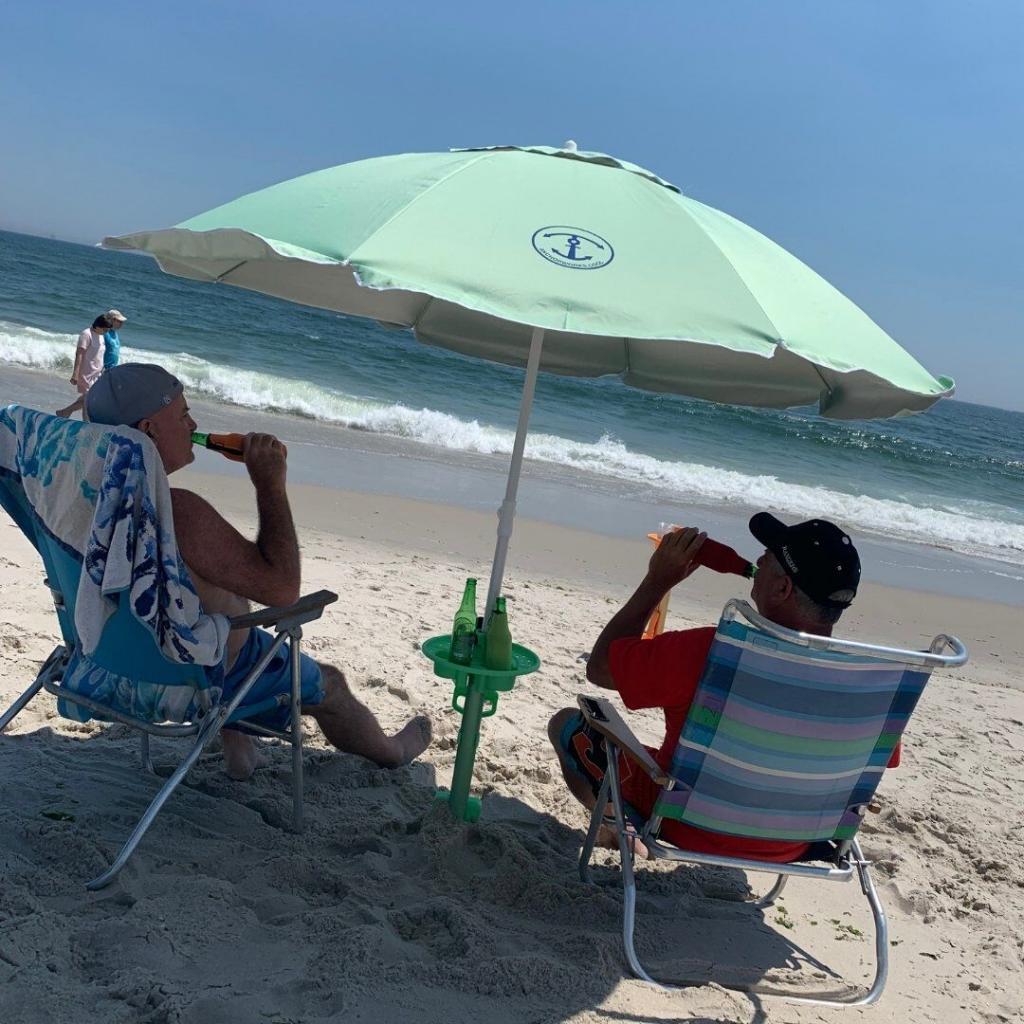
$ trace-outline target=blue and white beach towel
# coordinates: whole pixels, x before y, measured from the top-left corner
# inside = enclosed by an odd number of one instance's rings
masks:
[[[222,663],[229,626],[225,615],[206,615],[175,541],[170,493],[164,468],[152,441],[136,429],[94,425],[59,418],[15,405],[0,410],[0,474],[19,481],[27,500],[45,531],[83,564],[75,604],[75,627],[85,659],[95,651],[106,623],[117,607],[114,595],[127,593],[134,616],[152,635],[164,656],[175,663],[218,666]]]

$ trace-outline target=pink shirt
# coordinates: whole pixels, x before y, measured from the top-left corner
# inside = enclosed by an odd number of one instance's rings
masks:
[[[91,387],[103,371],[103,360],[105,345],[104,336],[96,332],[90,327],[82,331],[78,338],[77,351],[82,352],[77,385],[79,393],[84,395]]]

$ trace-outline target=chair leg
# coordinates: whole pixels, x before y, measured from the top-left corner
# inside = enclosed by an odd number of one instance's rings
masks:
[[[62,659],[67,655],[64,646],[58,646],[51,653],[42,666],[36,678],[31,684],[0,717],[0,732],[1,734],[34,697],[49,679],[63,671]]]
[[[293,803],[293,832],[300,834],[304,831],[303,785],[303,740],[301,706],[301,672],[300,647],[301,629],[297,628],[291,632],[290,648],[292,677],[291,696],[292,787]]]
[[[753,902],[754,907],[765,908],[772,906],[783,890],[788,880],[788,876],[779,874],[771,889],[761,898]]]
[[[856,1005],[871,1005],[880,998],[887,980],[889,951],[888,928],[885,913],[871,877],[869,865],[864,859],[858,842],[855,838],[852,843],[852,852],[856,860],[858,874],[862,890],[868,901],[871,908],[875,926],[876,974],[871,986],[863,998]]]
[[[872,1005],[878,1001],[886,985],[889,965],[889,949],[888,930],[886,916],[871,877],[869,864],[864,858],[858,842],[855,838],[851,844],[852,859],[856,866],[861,888],[871,908],[875,927],[875,941],[876,969],[875,976],[869,989],[860,998],[849,1000],[832,1000],[809,997],[785,996],[788,1002],[840,1007]]]
[[[691,986],[685,983],[667,984],[652,978],[640,963],[635,947],[634,937],[636,918],[636,888],[634,866],[634,850],[627,832],[617,768],[617,749],[609,743],[606,785],[610,785],[610,797],[614,810],[623,874],[623,941],[626,958],[632,972],[637,978],[663,990],[677,991]],[[723,987],[756,994],[778,995],[790,1002],[836,1007],[872,1005],[879,999],[886,983],[888,970],[888,936],[885,915],[858,843],[854,840],[852,844],[852,853],[856,863],[862,889],[871,907],[876,927],[876,975],[869,990],[859,999],[837,1000],[762,992],[756,987],[739,987],[727,985]],[[758,905],[770,905],[783,889],[789,876],[779,875],[772,888]]]
[[[872,910],[875,926],[876,974],[870,987],[861,997],[854,999],[827,999],[765,991],[756,986],[722,986],[731,990],[782,998],[789,1002],[838,1008],[871,1005],[879,1000],[887,981],[889,940],[885,913],[870,875],[869,864],[863,857],[858,843],[855,839],[852,843],[852,858],[856,865],[862,890]],[[651,977],[641,965],[634,945],[636,894],[633,849],[628,836],[617,774],[617,751],[610,744],[608,775],[611,779],[611,799],[614,810],[622,865],[624,898],[623,915],[623,943],[628,964],[636,977],[662,990],[679,991],[704,982],[666,984]],[[789,876],[780,875],[767,895],[755,905],[767,907],[782,890]]]
[[[0,732],[4,731],[7,727],[40,690],[43,686],[43,678],[40,676],[22,693],[0,718]]]
[[[609,775],[606,773],[598,793],[585,840],[581,852],[579,862],[579,874],[582,881],[589,884],[593,881],[590,869],[590,863],[597,837],[604,815],[604,809],[608,801],[609,785]]]
[[[861,888],[871,908],[875,926],[876,973],[871,985],[864,995],[856,999],[836,1000],[809,997],[785,996],[788,1002],[838,1007],[867,1006],[876,1003],[881,996],[887,981],[889,958],[889,946],[887,922],[885,913],[870,875],[869,863],[864,859],[858,842],[855,838],[851,844],[852,859],[857,868]]]
[[[88,890],[97,890],[103,888],[113,880],[124,866],[170,796],[184,778],[206,747],[219,732],[225,719],[225,714],[218,714],[210,717],[201,729],[191,750],[175,771],[168,779],[158,792],[110,867],[100,875],[86,884]]]
[[[640,963],[634,945],[636,891],[634,867],[634,848],[628,838],[619,782],[617,761],[618,749],[614,744],[607,742],[608,756],[608,766],[606,770],[606,779],[610,784],[610,791],[617,831],[623,881],[623,941],[626,957],[630,967],[636,977],[660,988],[664,987],[647,973]]]
[[[152,774],[156,773],[154,767],[151,755],[150,742],[150,738],[149,734],[145,732],[140,732],[140,758],[143,771]]]
[[[89,890],[101,889],[111,882],[124,866],[165,803],[210,742],[217,736],[235,709],[239,706],[276,653],[280,646],[277,639],[250,670],[245,682],[240,686],[230,702],[207,716],[197,735],[195,743],[185,758],[159,791],[109,869],[86,884]],[[293,671],[292,704],[301,696],[296,687],[296,671],[300,666],[297,646],[293,652],[292,667]]]

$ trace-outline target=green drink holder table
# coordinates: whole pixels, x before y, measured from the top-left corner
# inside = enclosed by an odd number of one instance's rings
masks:
[[[469,822],[476,821],[480,814],[480,799],[469,794],[482,719],[495,714],[499,693],[511,691],[518,677],[537,671],[541,661],[535,653],[518,644],[512,643],[511,667],[507,669],[490,669],[483,666],[484,633],[478,633],[478,640],[469,666],[449,661],[451,635],[432,637],[422,645],[422,652],[433,662],[435,675],[454,680],[455,686],[451,706],[462,715],[450,793],[439,789],[438,798],[446,800],[455,816]]]

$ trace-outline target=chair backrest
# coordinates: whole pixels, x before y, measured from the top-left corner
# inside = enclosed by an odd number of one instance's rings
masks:
[[[663,790],[653,811],[657,817],[674,819],[706,830],[748,838],[804,842],[852,839],[934,666],[964,663],[967,653],[954,637],[936,637],[929,652],[906,651],[796,633],[764,620],[744,602],[732,601],[726,606],[669,770],[675,787]],[[948,644],[956,650],[952,657],[937,653]]]
[[[156,684],[204,688],[208,685],[206,669],[200,665],[175,663],[163,656],[154,638],[133,615],[128,602],[117,597],[118,608],[105,624],[100,643],[89,659],[97,666],[118,675],[127,675]],[[22,490],[10,479],[0,473],[0,504],[39,552],[50,588],[63,599],[56,609],[64,643],[71,652],[80,644],[74,623],[75,604],[82,567],[81,558],[70,552],[48,533],[29,505]]]
[[[0,508],[4,509],[36,549],[43,561],[47,580],[54,591],[62,592],[57,567],[52,558],[49,546],[43,544],[42,540],[44,533],[23,491],[14,479],[0,470]],[[56,609],[64,643],[70,650],[76,642],[72,612],[62,599]]]
[[[76,622],[76,609],[84,568],[82,553],[50,529],[29,497],[23,476],[0,464],[0,503],[40,554],[51,590],[59,596],[57,614],[64,642],[72,656],[72,669],[65,675],[65,683],[80,669],[80,677],[89,676],[89,687],[74,687],[93,698],[120,690],[119,699],[108,702],[123,712],[139,715],[140,709],[151,709],[157,719],[168,707],[183,711],[191,706],[193,697],[219,683],[221,675],[219,663],[208,669],[191,658],[184,646],[180,661],[169,657],[152,630],[141,622],[137,607],[133,609],[132,580],[126,580],[123,591],[104,592],[104,599],[114,602],[114,610],[104,622],[95,648],[85,658]],[[92,509],[93,527],[84,531],[93,541],[101,512],[98,507],[105,497],[112,451],[117,444],[137,445],[133,437],[104,436],[102,428],[84,428],[61,438],[62,451],[47,479],[73,464],[78,471],[96,455],[103,483],[94,488],[86,477],[72,499]],[[141,565],[148,559],[147,573],[156,582],[143,596],[145,600],[167,601],[168,580],[191,587],[184,567],[171,564],[177,552],[154,547],[152,533],[142,538],[137,542],[149,544],[139,559]],[[116,515],[154,516],[156,507],[143,495],[126,489],[120,506],[115,492]],[[50,418],[31,412],[34,432],[43,433]],[[60,713],[80,719],[89,717],[81,709],[69,707],[61,700]],[[18,422],[17,407],[8,407],[3,425],[9,430]],[[135,458],[132,469],[138,478],[146,476],[146,461]],[[123,691],[129,683],[137,691],[126,701]],[[169,627],[164,630],[165,646],[175,640]],[[20,450],[16,461],[25,466],[30,462]],[[161,471],[159,485],[166,491],[166,480]],[[51,508],[47,512],[57,520],[60,514]],[[124,532],[114,536],[121,545]],[[186,627],[181,636],[192,639]],[[107,526],[112,516],[105,509]],[[169,531],[173,547],[173,523]],[[8,433],[8,463],[11,450]]]

